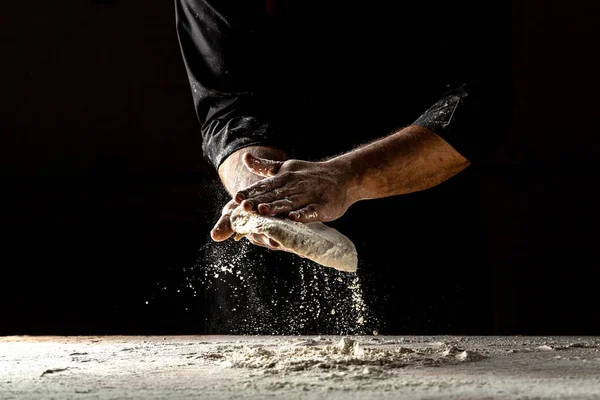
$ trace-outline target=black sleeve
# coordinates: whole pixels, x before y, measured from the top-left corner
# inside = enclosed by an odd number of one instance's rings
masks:
[[[513,93],[510,46],[510,7],[482,8],[473,11],[472,19],[459,20],[445,27],[448,41],[440,57],[434,60],[439,66],[438,98],[433,103],[413,124],[423,126],[437,133],[472,163],[485,164],[491,161],[497,149],[502,147],[512,120],[513,104]]]
[[[241,148],[252,145],[277,145],[258,90],[264,81],[267,59],[264,43],[268,16],[265,10],[263,1],[191,0],[175,0],[177,33],[185,67],[189,78],[196,114],[201,125],[202,145],[205,158],[216,168],[232,153]]]

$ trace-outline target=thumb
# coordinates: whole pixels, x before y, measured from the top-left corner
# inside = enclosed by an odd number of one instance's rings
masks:
[[[221,216],[211,231],[210,235],[213,241],[220,242],[225,240],[232,236],[235,233],[231,227],[229,219],[231,215],[227,214],[222,216]]]
[[[256,157],[249,153],[245,153],[243,157],[243,163],[249,170],[255,174],[265,177],[270,177],[276,175],[279,170],[283,164],[283,161],[278,161],[261,158]]]
[[[216,242],[220,242],[225,240],[232,236],[234,232],[230,224],[230,218],[234,209],[238,206],[232,199],[224,207],[222,211],[222,215],[214,226],[210,233],[211,238]]]

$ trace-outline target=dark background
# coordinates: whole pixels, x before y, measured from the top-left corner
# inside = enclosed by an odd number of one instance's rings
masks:
[[[221,205],[214,173],[201,156],[199,129],[176,36],[172,1],[86,1],[12,2],[1,5],[0,20],[0,169],[1,175],[0,334],[172,334],[205,332],[203,285],[188,288],[190,274],[209,238],[208,232]],[[516,106],[506,154],[483,190],[494,201],[487,205],[492,228],[489,239],[490,264],[496,272],[497,304],[495,333],[499,334],[600,334],[600,313],[598,305],[599,265],[597,258],[598,195],[596,190],[600,124],[597,44],[600,8],[596,1],[513,1],[513,74],[516,93]]]

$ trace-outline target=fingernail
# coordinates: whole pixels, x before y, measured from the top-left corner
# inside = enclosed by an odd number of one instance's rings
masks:
[[[243,207],[248,210],[252,210],[254,208],[254,204],[251,201],[245,200],[243,204]]]
[[[238,193],[235,198],[235,201],[239,203],[243,201],[246,198],[244,194],[240,193]]]
[[[292,219],[297,219],[299,218],[299,214],[296,212],[293,212],[289,213],[289,218]]]

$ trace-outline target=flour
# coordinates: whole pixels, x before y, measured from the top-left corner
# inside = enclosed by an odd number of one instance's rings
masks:
[[[0,399],[37,398],[72,399],[79,393],[90,393],[80,398],[208,399],[225,400],[240,398],[251,400],[279,398],[289,400],[407,399],[565,399],[598,400],[600,384],[600,338],[497,336],[312,336],[234,336],[230,335],[122,336],[26,336],[0,337]],[[456,357],[465,354],[486,356],[480,361],[472,361],[475,357]],[[528,346],[532,352],[508,352]],[[547,345],[556,351],[539,349]]]
[[[301,335],[310,334],[369,335],[379,327],[379,323],[371,313],[364,299],[360,275],[323,266],[312,260],[281,251],[272,251],[252,244],[246,240],[228,240],[217,243],[207,238],[207,243],[200,248],[196,264],[183,269],[184,283],[173,282],[157,283],[158,291],[148,299],[151,303],[157,303],[168,294],[181,292],[180,299],[185,299],[186,303],[179,303],[187,310],[189,302],[195,302],[205,318],[205,333],[219,334],[268,335]],[[214,193],[219,193],[217,184]]]
[[[291,254],[275,252],[253,245],[246,240],[237,242],[231,240],[219,243],[213,243],[203,248],[194,271],[196,282],[209,297],[211,306],[222,308],[223,320],[217,320],[212,316],[207,321],[208,333],[248,334],[255,335],[296,335],[309,334],[370,335],[373,330],[379,328],[379,324],[370,311],[365,301],[360,275],[324,267],[308,259],[299,258]],[[277,293],[277,287],[272,286],[278,282],[286,281],[286,293]],[[281,259],[281,265],[277,265],[277,259]],[[230,328],[223,328],[222,323]],[[216,312],[217,317],[222,313]]]
[[[449,365],[482,360],[486,357],[472,350],[467,350],[443,343],[435,343],[429,346],[411,348],[407,346],[372,344],[364,339],[360,340],[349,337],[343,337],[336,343],[326,338],[309,339],[287,340],[276,346],[259,345],[220,349],[223,359],[221,365],[225,367],[247,369],[262,374],[278,374],[287,375],[297,373],[316,373],[323,378],[332,377],[346,377],[352,379],[360,379],[367,375],[372,379],[385,377],[388,373],[398,368]]]
[[[287,219],[265,216],[259,214],[255,212],[249,212],[239,207],[231,214],[231,228],[240,235],[257,234],[262,234],[279,243],[285,251],[291,252],[314,261],[325,266],[348,272],[356,272],[358,260],[356,248],[349,238],[332,228],[320,222],[316,222],[304,224]]]

